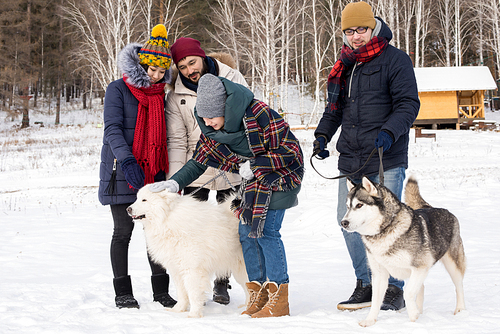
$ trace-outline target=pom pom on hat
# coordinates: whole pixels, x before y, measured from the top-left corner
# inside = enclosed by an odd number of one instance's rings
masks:
[[[354,2],[347,4],[342,12],[341,17],[341,30],[343,31],[349,28],[354,27],[368,27],[374,29],[376,25],[376,22],[372,11],[372,7],[367,3],[363,1],[358,2]]]
[[[171,63],[171,56],[168,49],[169,45],[167,37],[167,30],[163,24],[157,24],[152,30],[151,35],[149,39],[140,50],[138,54],[140,60],[140,64],[157,67],[161,67],[169,70]]]
[[[227,94],[224,85],[218,77],[208,73],[202,76],[198,82],[196,106],[196,111],[198,116],[204,118],[208,118],[223,117],[225,114],[225,103],[227,98]]]
[[[177,64],[179,61],[188,56],[199,56],[205,59],[206,55],[205,52],[200,46],[200,42],[195,39],[187,37],[182,37],[177,39],[175,43],[171,46],[172,57],[175,64]]]

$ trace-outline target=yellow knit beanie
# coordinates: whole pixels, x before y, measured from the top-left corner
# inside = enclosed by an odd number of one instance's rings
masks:
[[[150,38],[144,45],[140,50],[138,54],[140,60],[140,64],[157,67],[161,67],[169,70],[171,63],[171,56],[169,52],[169,45],[167,37],[167,32],[166,27],[162,24],[157,24],[152,30]]]
[[[348,3],[342,12],[341,17],[341,27],[342,31],[343,31],[351,27],[368,27],[374,30],[376,23],[372,9],[370,5],[363,1],[358,2]]]

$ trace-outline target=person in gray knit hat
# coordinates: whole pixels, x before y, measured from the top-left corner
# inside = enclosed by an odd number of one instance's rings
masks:
[[[201,133],[191,159],[179,170],[166,181],[155,183],[148,188],[154,192],[165,191],[177,193],[199,177],[210,167],[240,175],[243,180],[238,193],[231,202],[234,215],[240,219],[238,232],[248,277],[246,287],[251,298],[242,314],[257,318],[286,316],[290,314],[288,298],[288,286],[289,280],[285,249],[280,232],[286,210],[298,204],[298,194],[300,190],[304,171],[304,161],[299,141],[293,134],[289,126],[279,113],[273,110],[265,103],[254,98],[254,94],[246,87],[219,76],[206,73],[199,80],[194,117],[198,123]]]
[[[222,117],[224,116],[225,105],[227,97],[226,91],[220,79],[213,75],[208,73],[200,78],[198,85],[196,107],[197,112],[199,117],[211,119],[211,118]]]

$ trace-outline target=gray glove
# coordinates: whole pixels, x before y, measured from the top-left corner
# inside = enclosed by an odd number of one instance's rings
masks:
[[[155,193],[160,192],[166,190],[169,192],[173,193],[177,193],[179,190],[179,184],[174,180],[168,180],[166,181],[156,182],[150,185],[149,188],[150,191]]]
[[[253,172],[250,167],[250,159],[239,166],[239,173],[244,179],[249,180],[253,179],[255,176],[253,173]]]

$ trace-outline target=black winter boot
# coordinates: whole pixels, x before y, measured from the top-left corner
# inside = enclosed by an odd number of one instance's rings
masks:
[[[113,281],[116,296],[115,299],[115,303],[118,308],[140,308],[140,307],[137,301],[133,296],[130,276],[121,276],[123,277],[114,278]]]
[[[218,303],[221,304],[225,305],[229,304],[230,300],[230,297],[227,290],[232,288],[229,284],[229,278],[227,277],[221,277],[223,278],[218,278],[214,281],[213,296],[213,301]]]
[[[351,311],[363,308],[370,307],[371,305],[372,292],[372,288],[371,284],[364,287],[362,285],[362,280],[358,279],[356,285],[356,287],[350,298],[346,301],[341,302],[336,306],[340,310],[349,310]]]
[[[157,274],[151,276],[152,287],[153,291],[153,300],[158,302],[165,307],[169,308],[173,307],[177,302],[170,296],[168,292],[169,288],[169,274]]]
[[[381,306],[381,310],[390,310],[399,311],[405,308],[405,302],[403,294],[403,290],[396,286],[391,284],[389,284],[384,297],[383,303]]]

